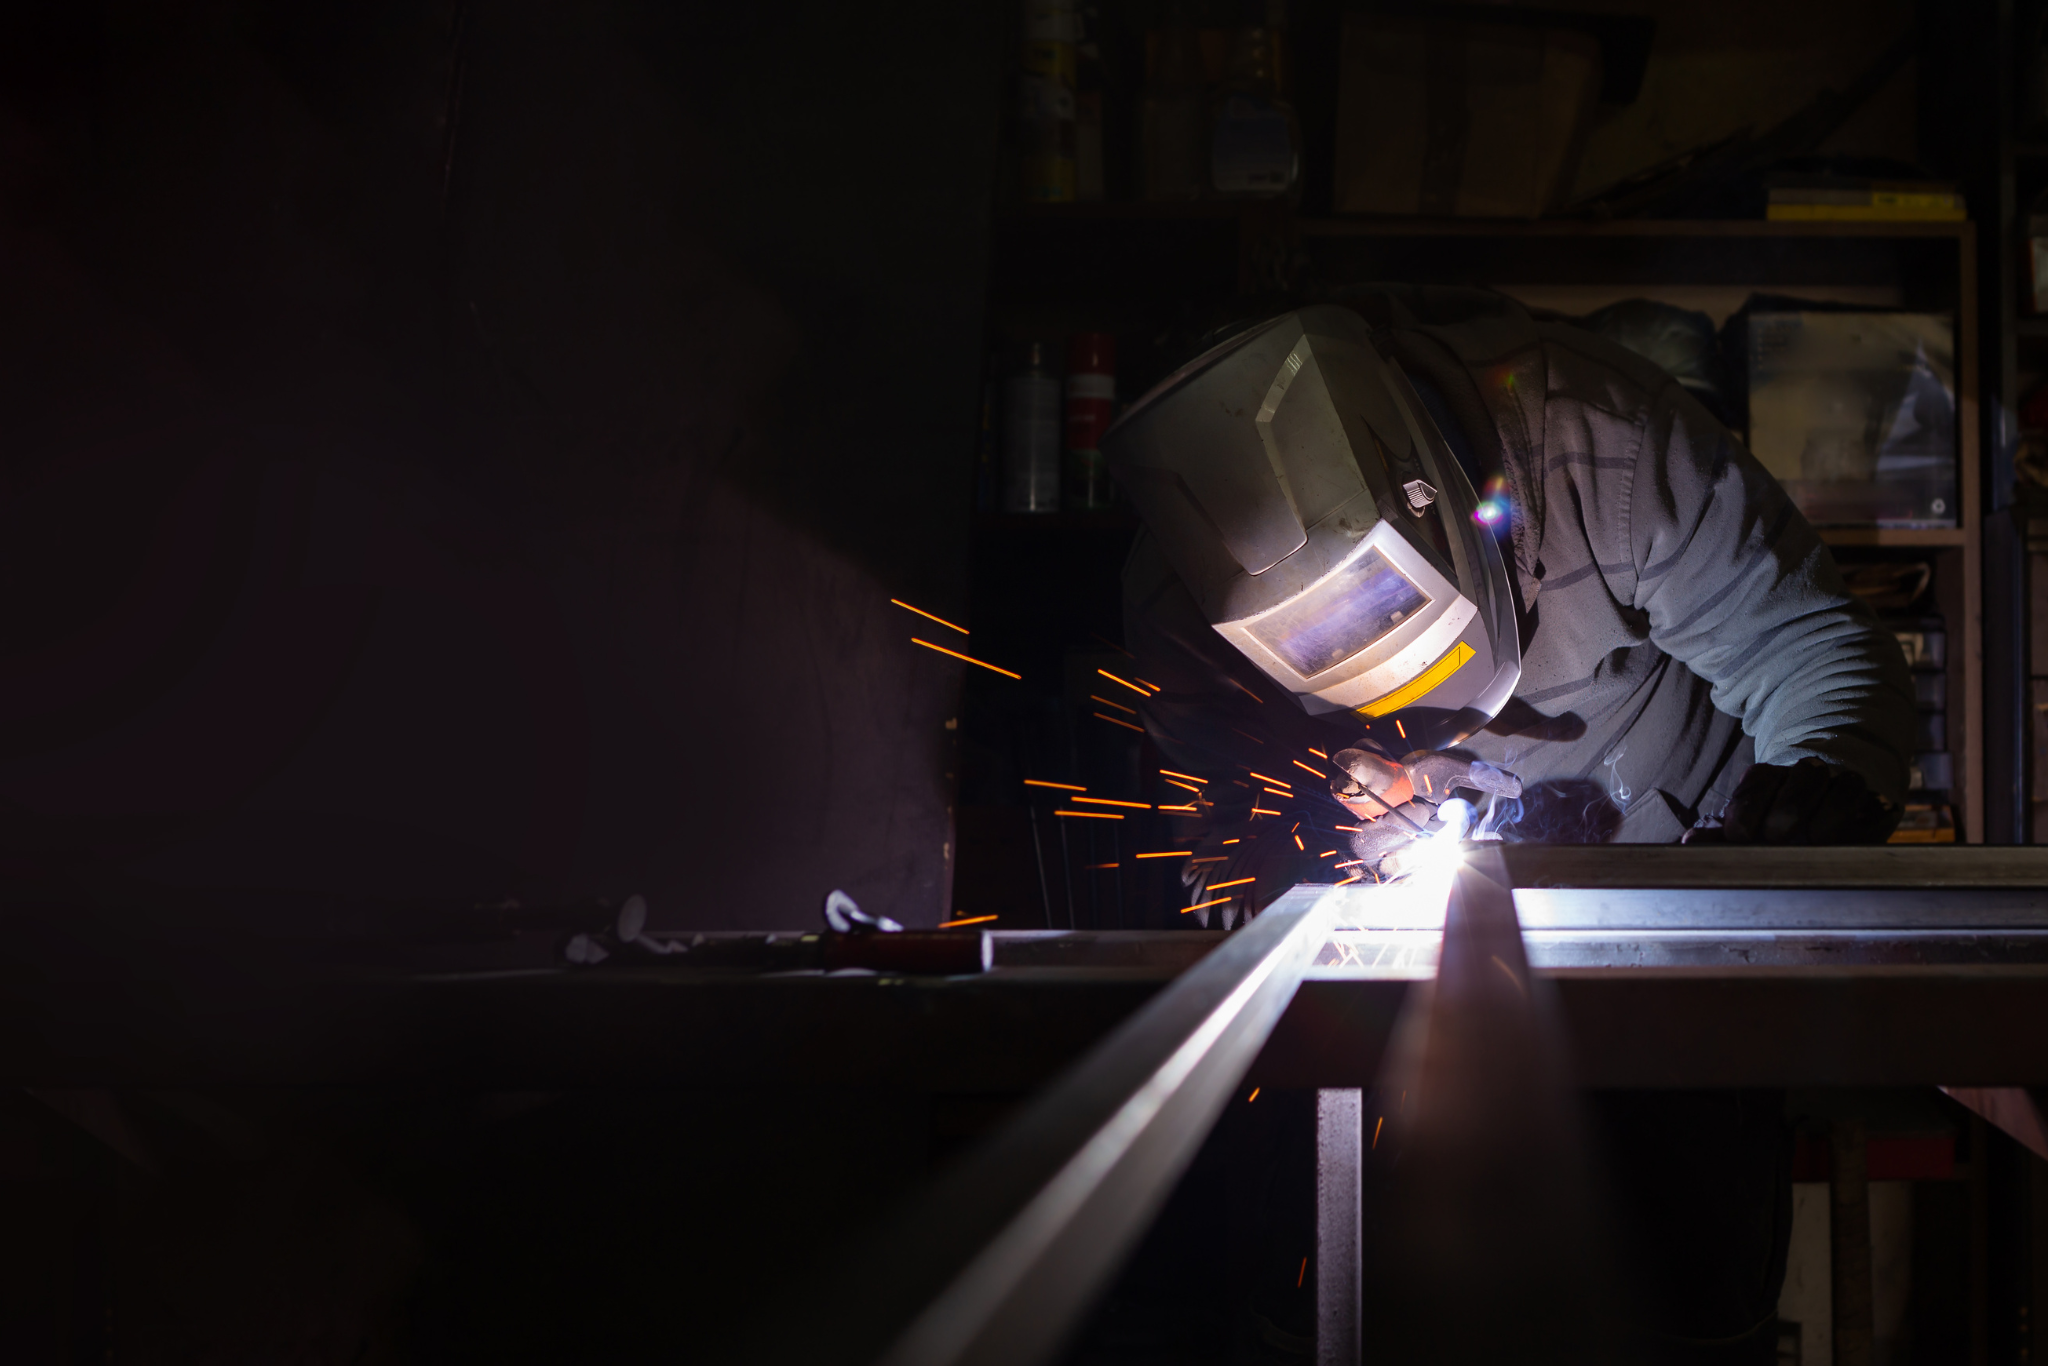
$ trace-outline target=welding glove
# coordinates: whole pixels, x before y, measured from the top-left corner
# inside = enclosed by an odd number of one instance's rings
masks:
[[[1807,845],[1849,845],[1883,843],[1895,829],[1901,814],[1896,804],[1876,793],[1859,773],[1809,756],[1791,765],[1756,764],[1745,773],[1723,811],[1685,834],[1684,843]]]
[[[1353,854],[1377,874],[1383,860],[1425,832],[1437,815],[1437,807],[1458,791],[1511,798],[1520,797],[1521,783],[1515,776],[1485,762],[1444,752],[1416,751],[1399,763],[1367,751],[1349,748],[1332,757],[1341,774],[1331,780],[1331,794],[1353,814],[1366,822],[1352,839]]]

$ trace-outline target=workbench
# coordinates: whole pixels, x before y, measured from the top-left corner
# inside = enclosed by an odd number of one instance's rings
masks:
[[[1917,847],[1829,850],[1475,845],[1437,888],[1298,887],[1237,933],[1018,932],[995,935],[993,970],[948,978],[857,972],[760,975],[692,966],[691,955],[573,970],[528,945],[402,947],[358,935],[341,951],[313,936],[178,936],[168,924],[100,910],[62,927],[17,933],[0,980],[0,1077],[48,1093],[171,1087],[400,1086],[539,1091],[612,1086],[745,1089],[873,1088],[1028,1099],[881,1226],[804,1314],[749,1347],[762,1360],[916,1363],[1050,1361],[1143,1232],[1230,1096],[1250,1087],[1315,1089],[1324,1190],[1318,1233],[1319,1360],[1348,1363],[1366,1351],[1358,1307],[1364,1095],[1400,1083],[1430,1097],[1407,1140],[1416,1152],[1409,1179],[1437,1219],[1472,1219],[1471,1236],[1515,1254],[1434,1268],[1519,1308],[1526,1360],[1569,1355],[1566,1332],[1547,1353],[1541,1335],[1585,1310],[1587,1291],[1533,1269],[1577,1256],[1598,1232],[1571,1219],[1572,1093],[1584,1087],[1938,1086],[2020,1107],[1999,1112],[2023,1139],[2032,1087],[2048,1086],[2048,850]],[[1473,1205],[1464,1186],[1513,1191],[1521,1182],[1542,1198]],[[1547,1286],[1557,1310],[1530,1318],[1520,1287]]]

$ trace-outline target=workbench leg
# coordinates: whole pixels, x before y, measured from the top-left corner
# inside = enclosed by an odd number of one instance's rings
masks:
[[[1322,1089],[1317,1094],[1316,1366],[1359,1366],[1362,1230],[1361,1192],[1363,1156],[1362,1092],[1357,1089]]]
[[[1832,1326],[1835,1366],[1871,1366],[1874,1322],[1865,1125],[1861,1119],[1840,1119],[1833,1122],[1831,1137],[1831,1210]]]

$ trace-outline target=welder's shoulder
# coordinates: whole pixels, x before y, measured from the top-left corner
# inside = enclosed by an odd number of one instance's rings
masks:
[[[1572,405],[1638,425],[1647,421],[1653,410],[1683,388],[1659,365],[1603,337],[1565,322],[1536,323],[1545,354],[1547,391],[1551,403]]]

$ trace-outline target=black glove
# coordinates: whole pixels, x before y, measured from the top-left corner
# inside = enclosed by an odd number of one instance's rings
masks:
[[[1724,810],[1687,833],[1682,843],[1707,843],[1797,845],[1849,845],[1885,843],[1902,815],[1898,806],[1876,793],[1858,772],[1808,756],[1791,765],[1757,764],[1745,773]]]

